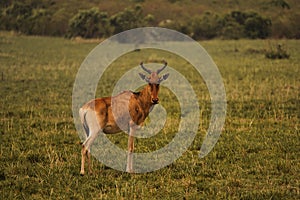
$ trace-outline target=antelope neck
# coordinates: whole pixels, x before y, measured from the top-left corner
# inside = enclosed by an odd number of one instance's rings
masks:
[[[151,97],[150,89],[148,85],[140,92],[139,96],[140,102],[142,107],[150,109],[150,107],[154,105],[152,102]]]

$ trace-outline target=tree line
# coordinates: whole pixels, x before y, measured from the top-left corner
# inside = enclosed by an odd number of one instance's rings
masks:
[[[154,15],[148,14],[144,14],[142,6],[138,5],[124,9],[124,10],[112,15],[102,11],[95,7],[88,9],[78,11],[66,21],[61,19],[59,13],[55,13],[55,15],[46,9],[51,3],[51,1],[37,1],[33,0],[29,3],[23,2],[1,3],[0,30],[10,30],[31,35],[43,35],[73,37],[79,36],[85,38],[104,38],[123,31],[134,28],[148,26],[157,26],[174,29],[188,35],[197,40],[202,39],[222,38],[227,39],[252,38],[251,39],[272,37],[272,20],[256,12],[250,11],[233,11],[223,14],[219,14],[212,12],[205,12],[200,15],[192,17],[188,20],[164,20],[157,23]]]

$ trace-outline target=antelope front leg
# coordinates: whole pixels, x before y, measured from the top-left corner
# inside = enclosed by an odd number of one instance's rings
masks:
[[[134,122],[130,122],[130,128],[128,140],[128,147],[127,164],[126,170],[128,173],[132,173],[134,172],[133,169],[133,159],[134,143],[134,135],[136,128],[136,124],[135,126]]]

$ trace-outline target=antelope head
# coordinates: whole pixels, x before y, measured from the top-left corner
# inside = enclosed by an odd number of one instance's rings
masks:
[[[148,88],[149,86],[151,96],[151,100],[152,104],[157,104],[159,101],[158,95],[159,89],[159,85],[162,81],[167,79],[169,75],[169,73],[162,75],[164,76],[159,76],[159,73],[163,70],[164,70],[167,65],[167,62],[164,62],[164,66],[156,71],[152,71],[146,68],[143,64],[143,62],[140,63],[141,68],[149,74],[149,76],[147,76],[141,73],[139,73],[140,77],[148,83]]]

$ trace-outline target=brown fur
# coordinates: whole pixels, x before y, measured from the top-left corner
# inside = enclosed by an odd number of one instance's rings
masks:
[[[169,74],[166,74],[159,78],[158,74],[167,66],[167,62],[164,62],[164,66],[156,71],[152,71],[144,67],[142,62],[140,65],[142,69],[151,75],[147,77],[143,74],[139,73],[140,77],[148,83],[140,92],[125,91],[113,97],[107,97],[94,99],[84,105],[79,112],[82,123],[87,137],[82,146],[82,151],[81,174],[84,175],[84,170],[85,158],[88,158],[89,171],[91,172],[90,161],[90,147],[98,135],[100,131],[106,134],[112,134],[121,132],[123,130],[129,130],[127,163],[126,172],[133,172],[133,163],[132,165],[134,146],[134,135],[138,126],[142,124],[151,111],[154,105],[158,103],[159,99],[158,100],[159,84],[168,78]]]

